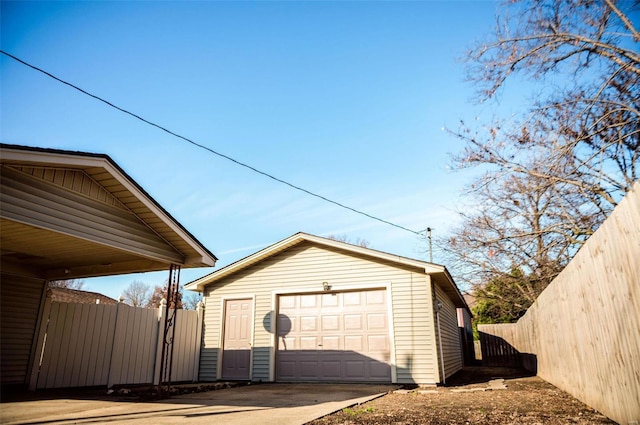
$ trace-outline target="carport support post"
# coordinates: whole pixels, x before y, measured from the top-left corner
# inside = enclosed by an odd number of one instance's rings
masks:
[[[163,331],[160,335],[162,339],[162,347],[160,363],[160,376],[158,386],[158,393],[162,395],[164,383],[169,390],[171,382],[173,351],[173,343],[175,335],[176,322],[177,314],[176,315],[179,289],[179,284],[180,266],[171,263],[169,271],[169,277],[167,285],[167,289]]]

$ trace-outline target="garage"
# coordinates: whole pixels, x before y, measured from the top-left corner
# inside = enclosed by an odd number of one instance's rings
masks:
[[[205,315],[199,379],[203,381],[223,380],[228,375],[227,360],[241,358],[235,350],[243,350],[241,367],[244,375],[237,378],[254,382],[336,382],[435,385],[463,367],[463,356],[456,309],[461,308],[470,313],[464,299],[444,266],[404,257],[305,233],[297,233],[185,285],[185,289],[203,292]],[[233,312],[229,306],[239,300],[249,303],[247,320],[243,322],[245,339],[239,346],[229,339]]]
[[[278,338],[276,376],[276,381],[299,382],[319,381],[326,382],[334,381],[347,382],[391,382],[390,347],[387,297],[385,288],[375,290],[286,295],[279,295],[277,328]]]

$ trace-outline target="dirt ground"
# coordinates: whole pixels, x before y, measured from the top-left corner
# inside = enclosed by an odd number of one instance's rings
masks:
[[[367,403],[340,411],[311,422],[311,425],[403,424],[513,424],[550,425],[569,424],[615,424],[615,423],[571,396],[539,378],[530,376],[525,371],[516,369],[472,367],[464,369],[449,379],[446,386],[434,388],[409,388],[391,393]]]

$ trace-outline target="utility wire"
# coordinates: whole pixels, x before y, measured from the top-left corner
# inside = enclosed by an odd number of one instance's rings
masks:
[[[312,196],[369,218],[417,235],[421,235],[421,233],[364,212],[328,198],[276,177],[247,164],[221,153],[181,135],[114,104],[98,96],[88,92],[68,82],[57,77],[46,71],[0,49],[1,53],[26,66],[46,75],[51,78],[74,89],[107,105],[171,135],[209,152],[266,177]]]

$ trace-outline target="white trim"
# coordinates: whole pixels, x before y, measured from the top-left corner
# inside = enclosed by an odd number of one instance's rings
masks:
[[[253,381],[253,370],[254,360],[255,338],[256,316],[255,312],[256,306],[256,298],[255,294],[251,298],[252,302],[251,311],[252,318],[251,323],[252,323],[250,331],[251,332],[250,339],[251,348],[250,352],[249,367],[249,382]]]
[[[270,312],[272,316],[270,323],[271,327],[269,331],[271,335],[270,349],[269,362],[269,382],[275,382],[275,371],[277,348],[278,339],[277,336],[277,321],[279,306],[278,298],[280,294],[274,290],[272,293],[271,311]]]
[[[236,262],[193,281],[184,286],[187,289],[201,292],[203,287],[244,268],[261,261],[266,258],[285,250],[290,247],[302,242],[307,241],[365,256],[418,268],[424,273],[444,273],[446,270],[444,266],[400,256],[329,239],[300,232],[265,248]]]
[[[225,300],[221,297],[220,302],[219,310],[221,313],[219,319],[220,320],[219,325],[218,340],[217,347],[216,370],[216,380],[221,380],[222,362],[223,348],[224,330],[225,326],[224,326],[226,310],[225,305]]]
[[[442,343],[440,319],[440,310],[442,309],[440,306],[436,305],[436,317],[438,337],[439,354],[441,365],[441,381],[443,385],[446,385],[446,375],[444,363],[444,357]],[[437,304],[442,302],[436,298],[436,304]]]
[[[364,290],[386,289],[390,286],[390,282],[384,282],[386,283],[374,284],[358,284],[354,285],[350,284],[345,286],[337,286],[331,285],[331,290],[326,293],[341,292],[352,292]],[[281,295],[313,294],[318,293],[325,293],[321,286],[317,289],[313,289],[293,290],[289,289],[281,290],[276,289],[272,290],[272,294]]]
[[[387,288],[386,289],[387,293],[388,315],[388,320],[390,343],[390,351],[391,373],[391,377],[392,383],[397,383],[397,362],[396,355],[395,332],[394,312],[393,303],[393,297],[392,293],[393,287],[391,283],[387,283]]]
[[[136,187],[133,183],[108,161],[104,159],[106,169],[130,192],[159,218],[175,233],[186,242],[188,243],[190,247],[200,254],[203,263],[211,266],[215,266],[216,260],[205,252],[197,243],[194,243],[193,238],[184,231],[175,221],[171,219],[147,196]],[[185,258],[185,265],[187,265],[187,259],[195,258],[193,256]]]
[[[255,314],[256,294],[241,294],[237,295],[222,296],[220,299],[220,309],[221,313],[220,320],[220,328],[218,346],[218,354],[216,363],[216,380],[221,380],[223,355],[224,351],[224,341],[226,312],[226,302],[236,300],[245,300],[249,299],[252,301],[251,314],[250,344],[251,346],[249,364],[249,381],[253,381],[253,359],[255,343]]]

